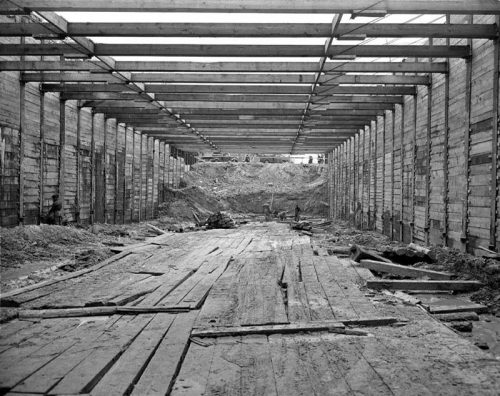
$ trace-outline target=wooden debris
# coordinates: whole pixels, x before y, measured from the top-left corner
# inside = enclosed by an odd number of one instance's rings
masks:
[[[162,235],[167,234],[167,232],[155,226],[150,224],[146,224],[149,230],[157,234],[158,235]]]
[[[472,322],[452,322],[448,325],[452,328],[457,331],[462,332],[472,332],[473,326]]]
[[[473,312],[480,313],[485,312],[489,309],[487,306],[480,304],[476,304],[470,303],[472,304],[460,305],[446,305],[434,306],[430,305],[426,306],[424,305],[429,312],[435,314],[455,313],[464,312]]]
[[[304,323],[300,323],[276,325],[244,326],[223,327],[210,329],[194,329],[192,333],[192,337],[216,337],[237,336],[263,334],[281,334],[307,332],[311,332],[326,331],[346,334],[345,326],[381,326],[395,323],[401,321],[393,317],[375,317],[373,318],[366,318],[352,319],[337,321],[321,321]]]
[[[419,280],[368,280],[366,284],[368,288],[376,289],[403,290],[438,290],[469,291],[474,291],[479,289],[482,285],[482,283],[478,281],[463,281],[431,280],[427,281]]]
[[[432,263],[435,261],[433,256],[430,255],[430,250],[419,246],[414,244],[411,244],[406,247],[386,247],[384,250],[384,256],[394,261],[405,264],[409,265],[414,264],[418,262],[423,262]]]
[[[460,321],[478,321],[479,317],[477,313],[473,312],[459,312],[455,313],[452,313],[436,314],[432,316],[437,319],[445,322]]]
[[[346,256],[350,254],[351,252],[351,246],[335,246],[331,247],[327,247],[329,253],[337,255],[337,254],[346,255]]]
[[[376,260],[385,262],[392,263],[391,261],[381,256],[375,252],[361,247],[358,245],[353,245],[350,250],[351,252],[351,257],[353,261],[359,262],[364,259]]]
[[[217,337],[238,336],[263,334],[267,335],[272,334],[278,334],[295,333],[315,331],[328,331],[342,333],[344,332],[345,328],[344,324],[340,322],[311,322],[307,323],[290,324],[276,325],[246,326],[225,327],[201,330],[192,329],[191,337]]]
[[[484,257],[492,259],[500,260],[500,253],[498,253],[492,250],[486,248],[482,246],[478,246],[478,249],[480,249],[488,253],[489,254],[482,256]]]
[[[217,213],[210,215],[206,221],[207,229],[226,229],[233,228],[236,226],[234,221],[228,213],[222,212],[217,212]]]
[[[416,278],[426,277],[431,279],[444,280],[451,279],[451,274],[447,273],[423,269],[417,268],[377,261],[371,260],[361,260],[360,265],[365,268],[379,272],[388,273],[396,275],[411,277]]]

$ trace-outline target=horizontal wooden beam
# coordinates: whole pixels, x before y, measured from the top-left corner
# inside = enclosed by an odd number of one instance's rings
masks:
[[[491,14],[500,14],[497,0],[421,0],[417,1],[387,0],[380,2],[375,2],[371,0],[352,0],[348,2],[341,0],[292,1],[286,0],[214,0],[201,2],[197,0],[172,0],[168,1],[146,0],[119,0],[104,2],[100,0],[16,0],[12,2],[20,8],[24,8],[34,11],[59,11],[74,12],[78,11],[97,12],[107,11],[112,12],[237,12],[246,13],[250,12],[265,13],[273,12],[278,13],[343,13],[347,14],[363,10],[376,11],[381,11],[391,14]]]
[[[79,37],[84,36],[103,37],[325,37],[329,37],[331,33],[331,23],[245,23],[241,24],[229,23],[111,23],[90,22],[92,23],[68,23],[67,30],[67,36]],[[340,39],[346,35],[357,35],[369,37],[416,37],[495,39],[497,32],[494,24],[452,24],[372,23],[342,23],[337,29],[335,37]],[[38,36],[52,33],[51,25],[44,23],[2,23],[0,32],[0,36]]]
[[[116,61],[115,70],[119,71],[142,72],[210,72],[214,73],[227,72],[264,73],[273,72],[277,73],[286,72],[317,72],[318,66],[317,62],[204,62],[146,61]],[[447,63],[441,62],[332,62],[325,63],[324,71],[335,73],[353,72],[386,73],[447,73]],[[0,71],[101,71],[105,68],[102,62],[92,62],[84,60],[64,61],[0,61]],[[49,80],[36,80],[40,81],[51,81]]]
[[[217,45],[192,44],[95,44],[94,55],[99,56],[169,56],[222,57],[320,57],[324,55],[324,47],[320,45]],[[328,50],[328,57],[343,56],[372,57],[416,57],[465,58],[470,56],[470,47],[465,45],[437,45],[433,46],[421,45],[333,45]],[[83,51],[67,44],[3,44],[0,48],[0,55],[9,56],[28,56],[32,55],[61,56],[72,56],[82,54]]]

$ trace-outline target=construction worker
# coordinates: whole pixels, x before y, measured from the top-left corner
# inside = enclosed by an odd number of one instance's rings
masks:
[[[295,213],[294,220],[297,222],[301,221],[300,220],[300,214],[301,210],[299,206],[297,205],[299,204],[296,204],[295,209]]]
[[[61,217],[62,203],[59,198],[59,194],[55,194],[51,197],[53,202],[49,211],[46,217],[46,220],[47,224],[57,225],[61,225]]]

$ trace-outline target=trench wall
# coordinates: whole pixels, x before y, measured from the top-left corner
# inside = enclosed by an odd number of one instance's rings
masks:
[[[433,74],[431,86],[419,86],[417,96],[405,96],[403,104],[396,105],[394,110],[387,111],[353,137],[328,153],[330,217],[348,220],[359,228],[380,231],[394,240],[452,247],[475,254],[479,246],[496,250],[500,247],[499,218],[498,214],[499,200],[499,142],[498,135],[499,113],[499,40],[454,40],[450,44],[470,44],[473,56],[469,59],[450,59],[448,74]],[[452,23],[481,23],[495,23],[495,16],[451,16]],[[446,39],[434,39],[431,44],[446,44]],[[432,60],[446,62],[446,58]]]
[[[194,157],[173,147],[113,119],[105,119],[103,114],[95,114],[88,108],[82,108],[77,101],[60,101],[58,93],[42,93],[38,83],[20,83],[20,72],[9,72],[1,71],[0,79],[0,226],[14,226],[20,224],[36,224],[40,222],[40,216],[50,209],[52,194],[59,194],[63,203],[63,215],[69,222],[87,224],[95,222],[124,223],[153,218],[157,215],[159,203],[164,201],[164,187],[177,187],[180,179],[194,161]],[[19,43],[20,38],[2,38],[1,43]],[[0,57],[0,60],[19,60],[19,57]],[[39,60],[41,57],[26,57],[25,60]]]

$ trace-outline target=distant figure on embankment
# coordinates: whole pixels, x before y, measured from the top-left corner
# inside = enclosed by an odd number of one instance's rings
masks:
[[[295,213],[294,220],[297,222],[301,221],[300,220],[300,214],[301,210],[299,206],[297,205],[299,204],[296,204],[295,209]]]

